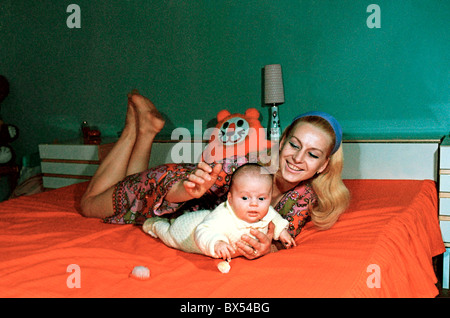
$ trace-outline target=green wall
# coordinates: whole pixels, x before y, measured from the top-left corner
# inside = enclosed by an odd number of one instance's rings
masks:
[[[263,126],[268,125],[268,109],[261,106],[261,70],[264,65],[278,63],[283,65],[286,101],[280,108],[281,123],[285,126],[296,113],[318,109],[330,112],[341,121],[346,137],[412,137],[416,135],[444,135],[450,131],[450,2],[442,0],[362,1],[277,0],[229,1],[222,0],[122,1],[95,1],[89,0],[52,1],[0,0],[0,73],[8,78],[11,84],[11,93],[1,105],[1,115],[4,121],[19,126],[21,136],[13,145],[19,157],[38,151],[37,145],[42,142],[71,139],[78,135],[80,123],[84,120],[99,127],[103,135],[115,136],[123,127],[127,92],[135,87],[153,100],[168,120],[162,135],[170,136],[173,127],[182,126],[193,130],[194,119],[201,119],[205,129],[220,109],[226,108],[233,112],[242,112],[250,106],[261,109]],[[75,2],[81,9],[81,28],[68,29],[66,7]],[[369,28],[365,22],[371,13],[365,11],[374,2],[379,5],[381,12],[381,28]]]

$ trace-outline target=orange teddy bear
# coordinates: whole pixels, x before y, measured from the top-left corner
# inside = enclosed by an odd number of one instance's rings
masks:
[[[227,110],[221,110],[217,115],[217,119],[218,123],[212,131],[207,145],[202,154],[202,158],[206,163],[222,162],[223,159],[237,156],[246,156],[248,153],[261,152],[272,147],[272,143],[266,139],[266,131],[262,126],[259,120],[260,112],[254,108],[248,108],[243,115],[238,113],[232,114]]]

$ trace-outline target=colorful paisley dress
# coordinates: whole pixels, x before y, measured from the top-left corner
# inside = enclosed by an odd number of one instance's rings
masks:
[[[172,217],[186,211],[193,211],[203,209],[213,209],[218,205],[226,200],[230,179],[232,174],[236,168],[250,161],[248,155],[244,157],[233,157],[224,161],[222,170],[213,186],[201,198],[179,203],[173,203],[165,200],[165,196],[172,186],[178,181],[187,179],[188,175],[194,171],[196,164],[164,164],[127,177],[116,185],[113,197],[113,204],[114,212],[113,216],[105,218],[103,222],[117,224],[142,224],[148,217],[166,215]],[[274,207],[283,217],[289,221],[289,227],[288,232],[294,237],[298,235],[305,224],[310,219],[309,206],[315,202],[316,197],[309,182],[303,182],[284,194],[280,201]]]

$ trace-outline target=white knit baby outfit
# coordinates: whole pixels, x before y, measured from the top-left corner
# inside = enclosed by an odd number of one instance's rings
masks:
[[[250,229],[255,229],[267,234],[268,230],[268,226],[271,221],[275,224],[274,240],[278,240],[281,231],[288,228],[289,222],[286,220],[270,206],[267,215],[259,221],[253,223],[249,223],[240,219],[236,216],[227,200],[215,208],[212,212],[209,210],[202,210],[191,212],[187,212],[175,219],[170,220],[166,218],[158,217],[154,217],[147,219],[143,225],[143,231],[154,237],[159,238],[168,246],[191,253],[204,254],[215,258],[219,258],[214,251],[214,246],[217,241],[222,240],[234,246],[235,242],[240,240],[243,234],[250,235]]]

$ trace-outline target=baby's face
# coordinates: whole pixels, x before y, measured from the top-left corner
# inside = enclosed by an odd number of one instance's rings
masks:
[[[249,223],[253,223],[258,221],[264,217],[268,212],[269,207],[271,203],[272,183],[265,178],[256,177],[243,177],[233,182],[233,185],[228,194],[228,200],[234,212],[238,218]]]

